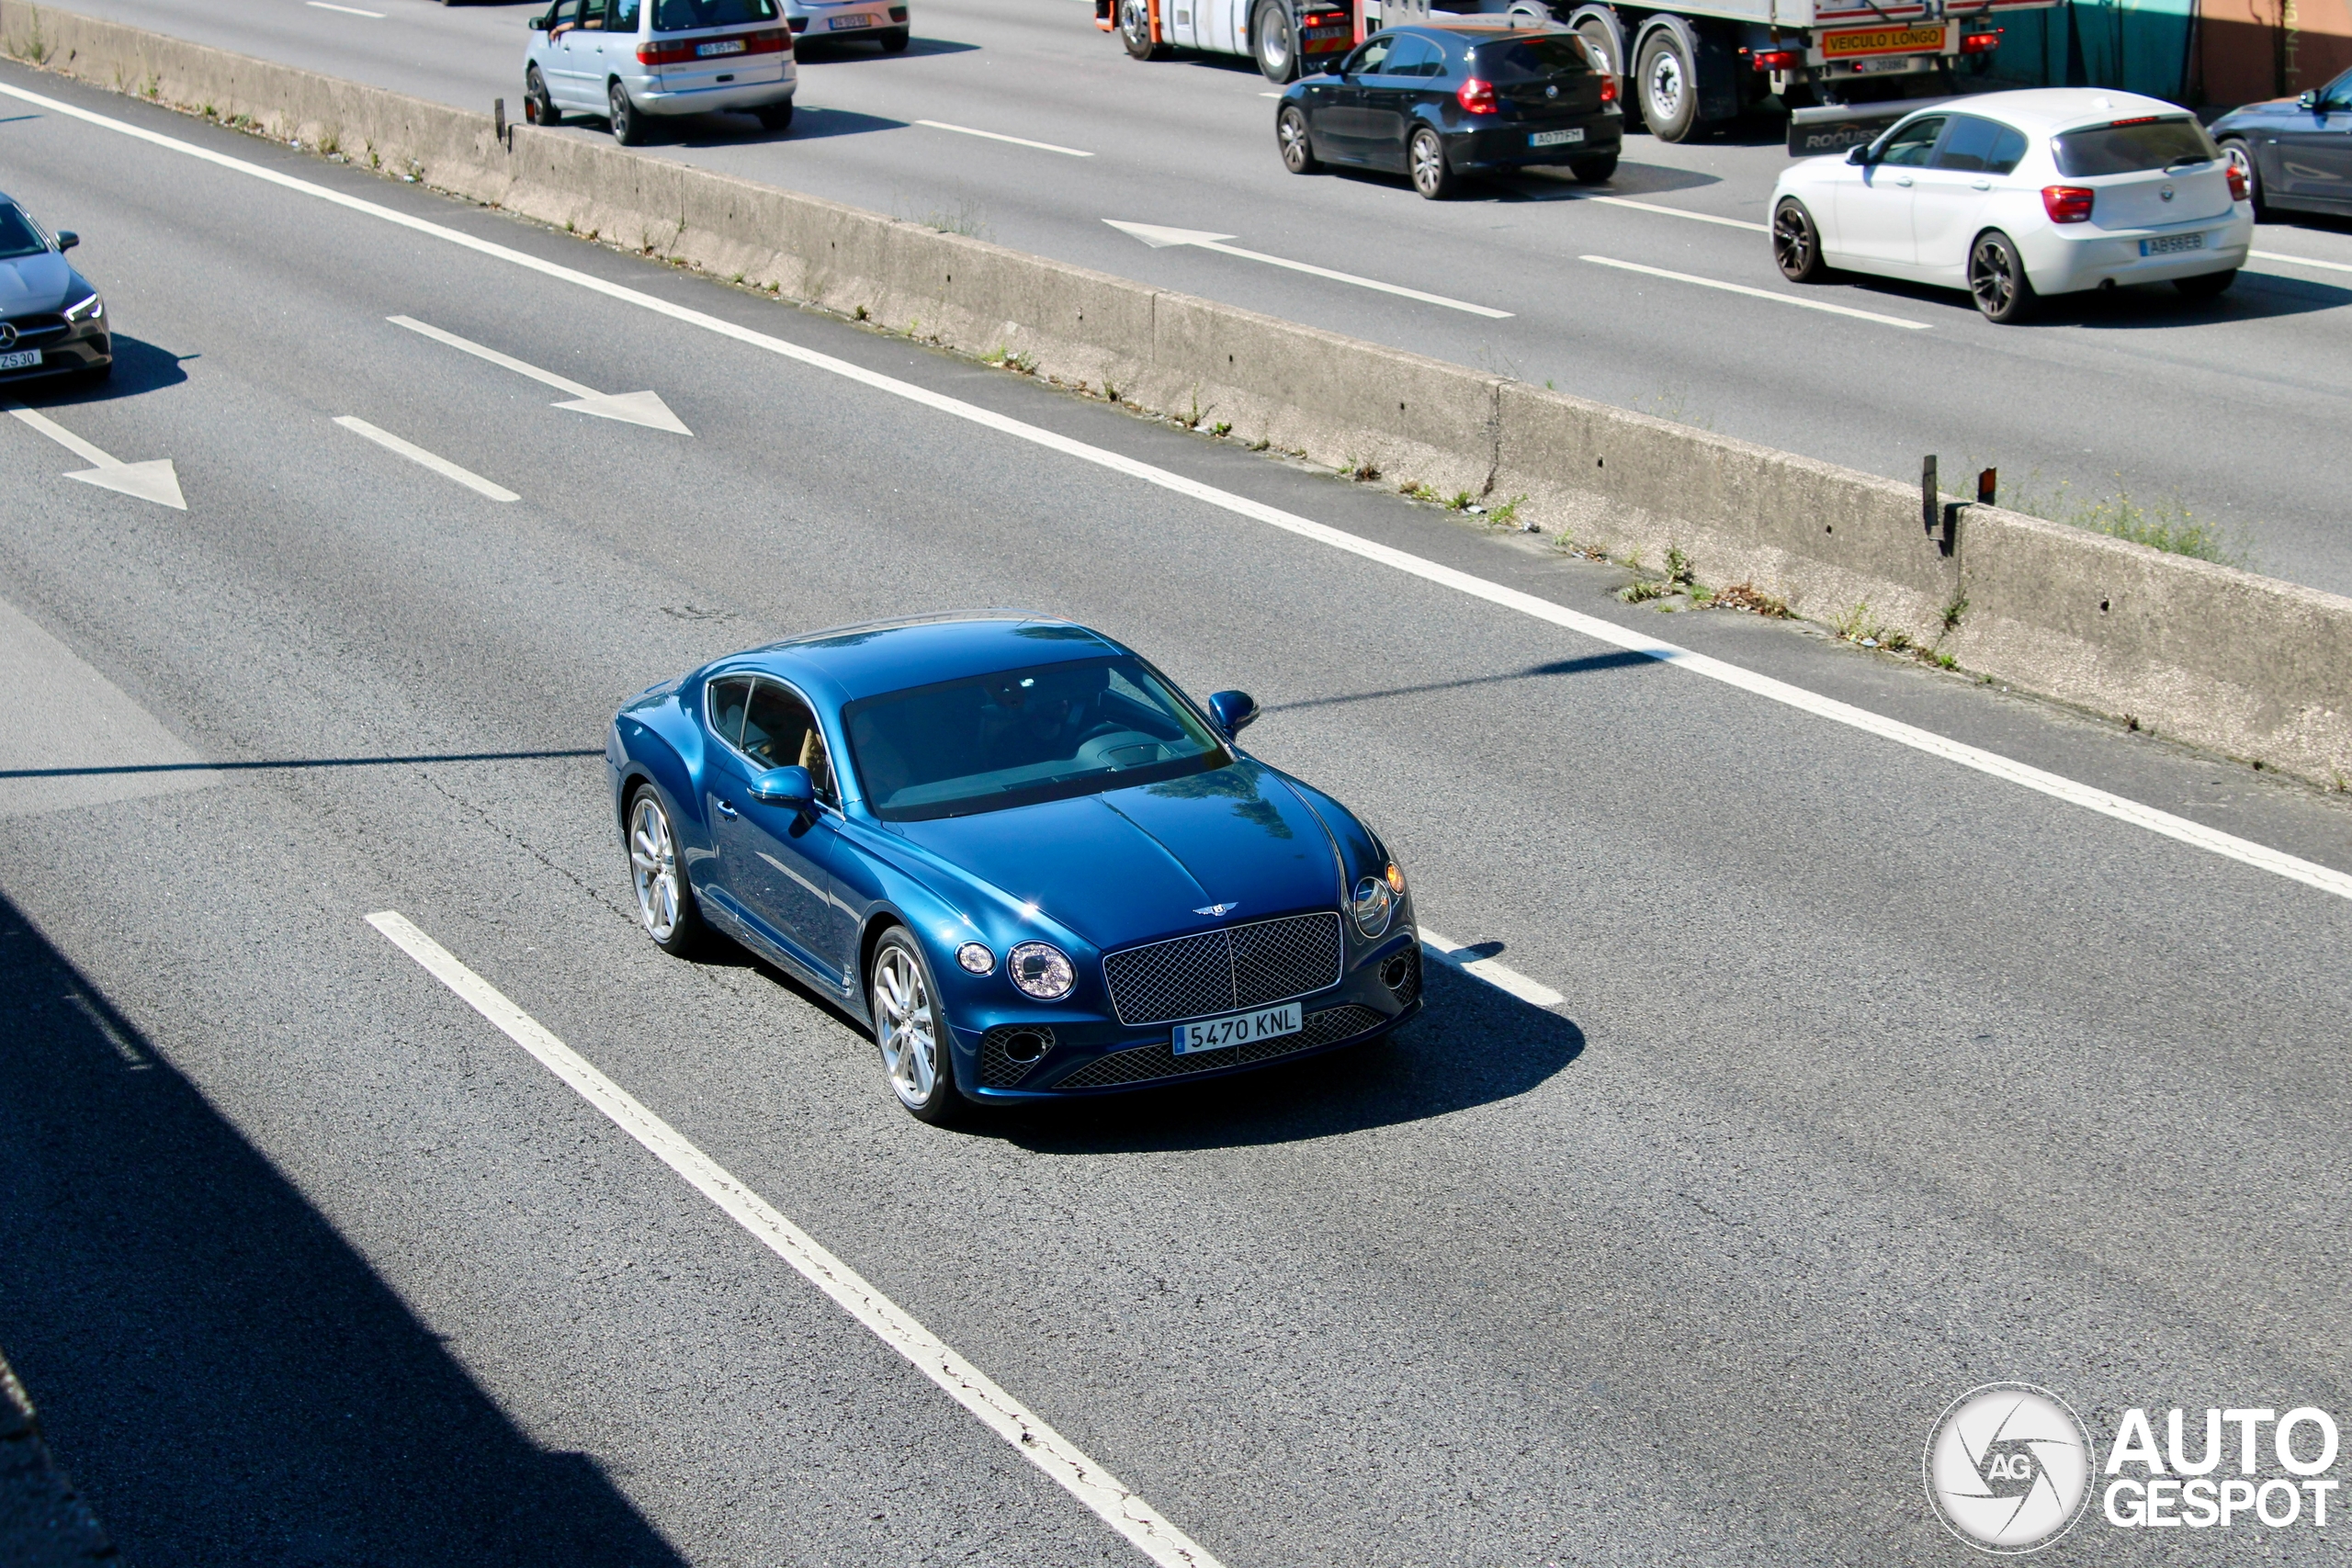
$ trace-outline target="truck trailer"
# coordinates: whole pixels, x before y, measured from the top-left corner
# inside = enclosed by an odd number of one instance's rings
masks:
[[[1620,102],[1663,141],[1679,141],[1774,102],[1785,109],[1860,105],[1954,94],[1988,67],[2007,13],[2052,8],[2063,0],[1714,0],[1667,9],[1595,0],[1455,0],[1433,8],[1429,0],[1096,0],[1097,28],[1116,32],[1130,53],[1146,60],[1181,48],[1250,56],[1277,84],[1316,68],[1385,27],[1470,15],[1575,30],[1621,84]]]

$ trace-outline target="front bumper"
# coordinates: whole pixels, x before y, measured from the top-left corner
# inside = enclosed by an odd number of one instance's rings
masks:
[[[2228,215],[2199,220],[2135,230],[2103,230],[2092,224],[2052,226],[2021,244],[2028,276],[2037,293],[2048,295],[2095,289],[2111,281],[2116,287],[2161,282],[2235,269],[2245,263],[2253,236],[2253,218],[2245,204],[2237,204]],[[2142,241],[2177,236],[2187,233],[2203,233],[2207,242],[2202,249],[2144,256],[2139,254]]]
[[[1520,122],[1487,129],[1446,133],[1445,151],[1449,165],[1459,171],[1554,165],[1619,155],[1623,141],[1623,120],[1618,115],[1597,116],[1581,122],[1548,123]],[[1538,147],[1531,144],[1532,134],[1581,130],[1581,141]]]
[[[11,320],[20,334],[7,348],[10,353],[38,352],[41,358],[34,365],[0,372],[0,384],[96,370],[110,365],[112,357],[108,323],[104,320],[68,324],[58,315],[17,317]]]
[[[1418,1014],[1421,1008],[1421,958],[1417,932],[1406,918],[1380,941],[1354,951],[1338,985],[1301,998],[1304,1026],[1299,1033],[1217,1051],[1178,1056],[1171,1048],[1174,1022],[1136,1028],[1102,1015],[1046,1014],[953,1032],[958,1082],[967,1095],[984,1101],[1024,1102],[1066,1100],[1227,1076],[1358,1044],[1388,1032]],[[1007,1046],[1024,1053],[1035,1044],[1022,1036],[1042,1034],[1052,1043],[1041,1057],[1030,1062],[1015,1060]],[[1387,983],[1401,969],[1398,985]]]

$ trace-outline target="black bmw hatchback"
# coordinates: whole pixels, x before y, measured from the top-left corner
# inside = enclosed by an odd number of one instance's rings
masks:
[[[1324,72],[1295,82],[1283,94],[1277,111],[1277,144],[1287,169],[1304,175],[1333,163],[1407,174],[1420,195],[1433,200],[1452,196],[1465,175],[1528,166],[1566,164],[1578,181],[1600,184],[1614,173],[1623,139],[1614,77],[1598,66],[1576,34],[1553,29],[1411,26],[1379,32]]]

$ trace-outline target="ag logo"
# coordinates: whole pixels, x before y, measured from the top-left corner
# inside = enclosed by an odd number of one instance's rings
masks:
[[[2049,1391],[2021,1383],[1995,1383],[1973,1390],[1948,1407],[1935,1424],[1927,1445],[1923,1467],[1928,1497],[1939,1519],[1961,1539],[1991,1552],[2015,1554],[2033,1551],[2059,1539],[2076,1523],[2087,1501],[2090,1460],[2088,1434],[2071,1408]]]

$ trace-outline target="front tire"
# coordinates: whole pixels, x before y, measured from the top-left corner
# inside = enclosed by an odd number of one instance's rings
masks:
[[[1641,47],[1637,76],[1641,112],[1651,132],[1661,141],[1679,143],[1690,138],[1698,126],[1698,93],[1693,63],[1679,35],[1668,28],[1654,32]]]
[[[1306,120],[1302,110],[1295,106],[1286,106],[1278,113],[1277,134],[1279,150],[1284,166],[1295,175],[1307,175],[1317,172],[1322,166],[1313,152]]]
[[[673,956],[687,956],[703,944],[707,931],[696,906],[687,870],[678,852],[678,839],[666,807],[651,785],[641,785],[629,800],[627,843],[641,925],[657,946]]]
[[[2237,268],[2225,271],[2174,279],[2175,288],[2186,298],[2194,301],[2208,301],[2218,298],[2232,287],[2237,276]]]
[[[954,1122],[969,1108],[954,1082],[950,1031],[939,1004],[925,959],[907,929],[894,926],[877,942],[868,974],[868,991],[877,1046],[888,1082],[901,1105],[917,1119],[934,1125]]]
[[[1619,156],[1613,153],[1606,156],[1571,161],[1567,166],[1574,179],[1580,184],[1589,185],[1604,184],[1613,177],[1619,164]]]
[[[1967,274],[1969,289],[1984,317],[1997,325],[2018,324],[2031,318],[2039,303],[2015,243],[1999,231],[1989,231],[1979,236],[1971,249]]]
[[[527,117],[532,123],[550,127],[561,125],[562,113],[554,104],[540,71],[534,64],[526,71],[526,99],[529,111]]]
[[[1776,207],[1771,231],[1774,259],[1784,277],[1794,283],[1810,284],[1824,281],[1829,270],[1823,259],[1818,229],[1808,209],[1794,197],[1786,197]]]
[[[1148,0],[1118,0],[1118,31],[1127,52],[1135,59],[1147,61],[1167,58],[1167,47],[1152,39]]]
[[[1447,163],[1442,139],[1433,130],[1424,127],[1413,131],[1408,146],[1408,167],[1414,188],[1427,200],[1444,200],[1453,196],[1459,188],[1459,180]]]
[[[613,136],[618,144],[631,147],[642,145],[648,138],[643,118],[629,99],[624,86],[616,80],[608,86],[608,114]]]
[[[1256,61],[1265,79],[1280,86],[1296,78],[1299,69],[1298,40],[1295,23],[1286,6],[1278,0],[1263,0],[1255,12],[1251,25],[1251,39]]]

